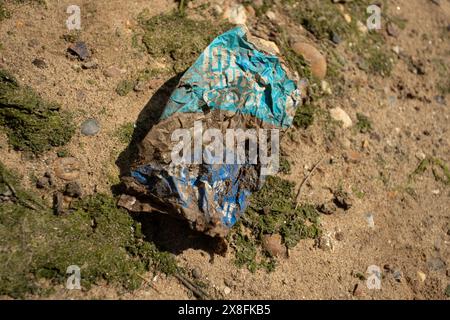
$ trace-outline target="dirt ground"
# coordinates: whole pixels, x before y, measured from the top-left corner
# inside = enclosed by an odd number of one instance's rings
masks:
[[[224,257],[211,254],[200,248],[186,246],[176,255],[180,265],[200,270],[203,278],[226,299],[446,299],[445,291],[450,282],[450,187],[434,178],[432,170],[428,170],[411,181],[408,177],[425,157],[432,157],[450,164],[450,95],[437,99],[440,94],[436,86],[441,79],[436,61],[440,60],[450,68],[450,31],[445,31],[450,22],[450,1],[400,0],[390,2],[389,11],[408,22],[397,37],[385,36],[385,46],[401,48],[403,56],[420,60],[424,70],[418,74],[411,72],[406,58],[398,57],[390,77],[372,76],[357,67],[351,56],[345,71],[344,93],[329,98],[321,107],[325,110],[341,106],[356,124],[356,113],[363,113],[371,119],[373,128],[371,134],[357,134],[351,129],[337,128],[331,138],[319,121],[307,129],[292,129],[292,138],[283,140],[283,149],[292,166],[292,173],[283,177],[299,184],[318,160],[326,158],[302,190],[302,202],[323,203],[332,197],[331,191],[340,185],[354,194],[351,209],[320,217],[324,233],[330,236],[332,243],[330,251],[318,248],[314,240],[303,240],[289,252],[289,258],[280,261],[275,271],[269,273],[263,270],[253,273],[235,266],[231,251]],[[82,37],[92,50],[98,69],[81,69],[80,62],[66,57],[67,43],[60,37],[67,33],[65,22],[68,16],[65,9],[75,1],[49,0],[46,5],[9,4],[13,17],[0,22],[0,66],[9,69],[24,84],[31,86],[46,99],[58,102],[63,108],[72,112],[79,129],[64,150],[81,161],[82,170],[79,180],[85,194],[97,192],[111,193],[111,187],[118,183],[119,171],[116,161],[127,145],[119,140],[116,133],[122,125],[134,122],[151,97],[168,78],[156,78],[142,91],[120,96],[114,91],[119,81],[153,63],[152,57],[131,45],[138,14],[146,8],[152,16],[178,8],[172,0],[99,1],[77,0],[82,16]],[[90,291],[66,290],[62,285],[49,298],[78,299],[103,298],[136,299],[193,299],[192,294],[173,277],[158,275],[151,280],[155,290],[147,286],[133,292],[124,292],[106,284],[94,286]],[[10,149],[5,135],[0,135],[0,158],[3,164],[24,174],[24,185],[34,189],[31,176],[41,176],[52,167],[57,155],[52,150],[37,158]],[[383,274],[380,290],[368,289],[364,277],[369,266],[378,266]],[[78,126],[89,117],[99,120],[101,130],[95,137],[83,136]],[[41,69],[31,63],[36,57],[45,60],[48,68]],[[105,70],[112,66],[117,69],[115,74],[105,77]],[[226,286],[232,291],[223,293]]]

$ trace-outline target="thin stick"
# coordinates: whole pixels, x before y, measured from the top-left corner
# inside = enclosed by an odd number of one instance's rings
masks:
[[[184,12],[184,0],[180,0],[179,9],[179,10],[181,13],[182,15]]]
[[[297,209],[299,204],[299,199],[303,185],[306,183],[313,174],[320,164],[325,158],[325,156],[323,156],[314,166],[311,170],[305,177],[301,183],[298,190],[296,197],[296,204],[295,209]]]
[[[201,299],[204,300],[208,298],[208,294],[205,292],[200,288],[190,281],[181,275],[179,274],[174,274],[174,277],[178,279],[184,286],[190,290],[195,294]]]
[[[146,283],[154,290],[158,293],[161,294],[153,285],[151,282],[141,275],[139,274],[137,274],[138,276],[139,277]]]
[[[9,182],[6,178],[7,177],[3,177],[3,179],[4,183],[5,183],[12,193],[13,196],[17,198],[17,193],[15,189]]]

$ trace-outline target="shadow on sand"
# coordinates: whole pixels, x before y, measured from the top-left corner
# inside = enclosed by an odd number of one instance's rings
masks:
[[[158,213],[133,213],[132,215],[135,220],[141,223],[143,232],[147,240],[154,242],[159,249],[170,252],[174,254],[179,254],[188,249],[200,249],[209,253],[211,258],[214,259],[214,253],[219,253],[223,254],[226,249],[223,239],[213,238],[191,229],[186,221],[164,214]],[[138,157],[138,145],[158,121],[171,94],[176,87],[183,73],[180,73],[167,81],[158,89],[146,104],[138,117],[131,141],[127,147],[119,156],[116,163],[120,171],[120,176],[125,176],[129,175],[130,167]],[[118,195],[124,192],[124,188],[123,183],[112,187],[113,194]]]

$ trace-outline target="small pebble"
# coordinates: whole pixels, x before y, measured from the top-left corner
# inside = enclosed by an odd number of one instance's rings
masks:
[[[68,49],[68,52],[76,56],[81,60],[83,61],[87,59],[91,56],[91,53],[89,49],[88,48],[86,43],[81,41],[77,41],[75,44],[71,44]]]
[[[347,163],[353,163],[355,164],[361,162],[363,155],[359,152],[353,150],[349,150],[344,154],[344,158]]]
[[[327,81],[323,80],[321,82],[321,86],[322,90],[325,94],[330,95],[332,94],[332,90],[331,87]]]
[[[328,235],[323,235],[319,237],[318,242],[317,244],[319,248],[325,251],[332,251],[334,246],[333,245],[331,237]]]
[[[50,172],[48,172],[48,171],[44,173],[44,177],[47,178],[50,186],[53,185],[53,177]]]
[[[354,287],[353,292],[353,296],[357,297],[361,297],[363,294],[363,290],[361,285],[357,284]]]
[[[444,261],[440,258],[438,257],[434,257],[429,260],[427,264],[430,271],[438,271],[444,269],[446,265]]]
[[[336,205],[340,208],[344,209],[346,211],[350,209],[353,205],[353,201],[352,198],[348,192],[340,190],[338,190],[334,192],[334,198],[333,200]]]
[[[271,12],[270,10],[266,12],[266,16],[270,21],[275,22],[276,22],[277,18],[276,14],[272,11]]]
[[[82,195],[82,191],[81,187],[78,182],[69,182],[65,187],[64,195],[66,195],[73,198],[80,198]]]
[[[331,201],[324,203],[319,206],[318,208],[319,212],[320,212],[327,215],[331,215],[335,213],[337,209],[336,205]]]
[[[147,82],[143,81],[138,81],[135,85],[133,89],[134,91],[139,92],[145,91],[145,90],[150,87],[149,86]]]
[[[231,292],[231,288],[230,288],[226,286],[225,288],[224,286],[224,293],[225,295],[229,295]]]
[[[36,39],[32,39],[28,42],[28,46],[32,48],[34,48],[38,46],[39,45],[39,41]]]
[[[213,15],[216,17],[220,17],[222,15],[223,11],[222,7],[216,4],[212,7]]]
[[[263,236],[262,245],[265,250],[271,255],[275,257],[284,256],[288,255],[287,254],[286,248],[282,243],[282,239],[281,235],[277,234],[272,234],[274,235],[265,235]]]
[[[401,271],[397,269],[395,270],[394,270],[392,274],[394,279],[398,282],[401,282],[403,275]]]
[[[36,187],[40,189],[42,189],[48,187],[50,185],[49,180],[47,177],[42,177],[38,179],[36,183]]]
[[[420,281],[423,282],[426,280],[426,274],[421,271],[417,271],[417,275]]]
[[[64,158],[59,158],[55,161],[54,166],[55,175],[59,178],[67,181],[71,181],[76,179],[79,177],[80,173],[80,164],[78,160],[76,158],[72,157],[66,157]]]
[[[193,278],[198,279],[200,279],[202,274],[201,275],[201,270],[199,268],[195,268],[192,270],[192,274]]]
[[[352,120],[351,119],[347,113],[341,108],[339,107],[337,107],[330,110],[330,115],[333,119],[337,121],[341,121],[343,123],[342,127],[345,128],[343,129],[351,127],[353,124]]]
[[[92,60],[90,61],[89,61],[82,63],[82,68],[85,69],[96,69],[98,67],[98,63],[96,61]]]
[[[397,38],[399,34],[399,30],[398,28],[395,24],[391,23],[388,23],[386,29],[387,32],[389,36]]]
[[[343,16],[346,22],[350,24],[352,20],[351,16],[349,14],[345,13],[344,15],[343,13]]]
[[[47,68],[47,62],[46,64],[45,60],[38,58],[34,59],[31,63],[37,67],[42,69]]]
[[[438,104],[445,105],[446,103],[445,97],[441,95],[437,95],[436,97],[435,95],[435,100]]]
[[[393,48],[392,46],[392,51],[398,56],[400,55],[401,49],[399,46],[394,46]]]
[[[338,232],[336,232],[335,235],[335,239],[338,241],[343,241],[344,239],[344,233],[340,231]]]
[[[97,134],[100,130],[100,126],[97,120],[93,119],[87,119],[89,120],[84,121],[81,126],[81,133],[86,136],[93,136]]]
[[[331,36],[331,41],[335,44],[340,44],[342,40],[341,38],[336,32],[332,31]]]
[[[110,78],[116,78],[120,76],[123,72],[122,70],[115,66],[111,66],[107,68],[103,71],[104,76]]]
[[[231,288],[235,287],[235,285],[233,281],[229,279],[225,279],[224,282],[225,285]]]
[[[240,4],[236,4],[227,8],[224,13],[224,18],[228,20],[231,23],[237,25],[241,25],[246,23],[247,19],[247,12],[244,6]]]
[[[357,21],[356,26],[357,24],[357,29],[362,33],[364,34],[368,32],[368,30],[367,26],[360,21]]]

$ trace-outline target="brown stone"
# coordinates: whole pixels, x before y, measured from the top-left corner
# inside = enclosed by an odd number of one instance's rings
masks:
[[[72,157],[68,157],[66,158],[58,158],[55,162],[54,167],[55,175],[59,178],[67,181],[71,181],[76,179],[79,177],[80,173],[80,164],[78,160],[76,158]]]
[[[345,156],[345,160],[350,163],[358,163],[362,161],[363,155],[356,151],[350,150],[346,152],[344,158]]]
[[[278,234],[275,234],[271,235],[264,235],[263,238],[262,244],[264,249],[272,256],[277,257],[285,257],[287,256],[287,252],[286,248],[282,243],[282,237]]]
[[[321,80],[325,78],[327,69],[327,63],[325,58],[316,48],[306,43],[298,42],[292,46],[292,48],[296,54],[303,56],[306,62],[310,64],[312,74],[316,77]]]

